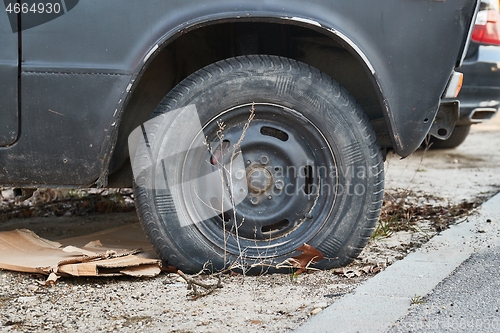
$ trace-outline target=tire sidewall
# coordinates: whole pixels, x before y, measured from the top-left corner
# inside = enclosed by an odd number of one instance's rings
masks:
[[[369,214],[376,190],[374,179],[381,172],[365,157],[380,154],[373,143],[375,139],[366,132],[368,125],[357,105],[342,87],[322,73],[305,65],[285,59],[272,62],[280,66],[273,67],[261,58],[244,57],[225,62],[224,68],[219,64],[209,66],[196,76],[189,78],[167,95],[156,111],[156,115],[170,112],[189,105],[195,105],[202,126],[224,111],[239,105],[255,103],[271,103],[292,109],[307,119],[319,129],[329,144],[337,165],[337,180],[343,191],[336,197],[328,220],[315,235],[305,242],[321,251],[327,258],[316,266],[323,268],[344,265],[346,258],[354,256],[352,249],[359,247],[359,239],[365,237],[362,232],[375,226],[366,225],[365,217]],[[169,240],[158,249],[160,253],[168,251],[168,261],[173,261],[188,271],[196,271],[210,259],[216,269],[221,269],[237,259],[235,255],[227,255],[203,236],[194,225],[181,220],[187,218],[186,212],[177,212],[176,216],[161,216],[152,203],[152,219],[159,222],[159,227],[154,231],[160,233],[160,238]],[[181,136],[177,133],[154,133],[155,140],[159,140],[158,148],[175,140],[183,140],[183,145],[187,145],[192,141],[192,137]],[[179,178],[183,168],[183,155],[168,165],[169,173]],[[298,253],[292,252],[265,259],[267,265],[273,266]],[[159,164],[152,173],[158,176]],[[156,196],[152,191],[150,199]]]

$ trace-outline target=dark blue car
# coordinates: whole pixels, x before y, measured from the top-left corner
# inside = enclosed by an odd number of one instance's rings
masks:
[[[213,270],[282,271],[308,266],[324,269],[348,264],[360,253],[375,228],[383,201],[385,155],[391,150],[405,158],[418,148],[429,133],[446,140],[458,118],[458,103],[452,100],[459,91],[462,75],[456,70],[462,64],[480,0],[205,0],[4,0],[0,19],[0,185],[23,188],[56,187],[134,187],[135,202],[144,231],[164,261],[186,272],[197,272],[210,262]],[[298,260],[301,251],[308,251],[310,260]]]
[[[464,75],[463,86],[458,97],[460,101],[460,119],[457,123],[450,137],[444,141],[433,137],[431,148],[454,148],[461,144],[466,138],[469,133],[471,125],[483,122],[493,117],[499,109],[500,105],[500,10],[499,0],[482,0],[471,39],[469,49],[460,70]]]

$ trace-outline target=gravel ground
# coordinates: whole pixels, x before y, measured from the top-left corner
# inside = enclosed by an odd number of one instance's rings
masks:
[[[46,276],[0,271],[0,331],[31,332],[51,330],[56,331],[81,331],[90,332],[105,331],[144,332],[157,331],[180,332],[259,332],[265,329],[270,332],[285,332],[295,328],[343,295],[354,290],[357,285],[404,256],[414,248],[426,241],[435,233],[426,220],[421,220],[412,231],[394,232],[391,237],[372,240],[356,262],[345,268],[327,271],[319,271],[301,275],[285,274],[255,276],[223,276],[222,281],[223,288],[217,289],[210,295],[193,300],[185,282],[179,275],[162,273],[159,277],[147,279],[129,278],[61,278],[54,286],[43,286]],[[100,220],[93,217],[74,218],[73,223],[84,229],[85,224],[92,230]],[[41,219],[38,226],[42,233],[51,233],[52,227]],[[202,282],[216,284],[214,277],[196,277]],[[131,215],[116,214],[118,223],[123,223]],[[28,219],[32,230],[37,230],[37,225]],[[59,228],[66,231],[60,236],[68,236],[68,228]],[[113,224],[108,219],[105,225]]]
[[[311,312],[324,308],[336,298],[353,290],[363,278],[347,279],[331,274],[311,274],[292,279],[291,276],[279,275],[252,278],[239,276],[223,278],[224,287],[213,294],[194,301],[189,300],[186,284],[173,274],[165,275],[152,279],[108,278],[78,278],[62,280],[52,287],[39,286],[37,277],[1,271],[0,276],[2,284],[0,300],[2,308],[2,330],[23,331],[113,331],[136,332],[140,331],[201,332],[219,332],[223,330],[238,332],[257,332],[263,329],[274,332],[284,331],[296,327],[308,317]]]
[[[497,167],[500,163],[500,119],[472,129],[470,136],[463,145],[452,151],[430,152],[418,152],[408,159],[402,161],[392,155],[386,163],[388,192],[399,196],[411,210],[406,210],[407,214],[395,216],[396,221],[403,222],[413,221],[411,227],[373,239],[357,261],[347,268],[299,275],[287,274],[254,277],[246,276],[222,276],[223,288],[217,289],[210,295],[193,300],[185,282],[178,275],[164,273],[153,279],[123,278],[62,278],[54,286],[43,286],[46,277],[0,270],[0,331],[26,332],[49,331],[79,331],[90,332],[105,331],[144,332],[157,331],[180,332],[259,332],[263,330],[270,332],[285,332],[295,328],[343,295],[353,291],[358,285],[433,236],[437,232],[426,219],[412,220],[412,215],[437,205],[441,206],[443,215],[449,214],[445,208],[451,203],[481,200],[490,196],[500,187],[500,174]],[[2,231],[25,226],[50,239],[65,238],[85,232],[93,232],[101,228],[136,221],[135,215],[123,213],[82,217],[59,217],[11,220],[0,224]],[[198,277],[214,284],[213,277]]]
[[[223,287],[204,297],[193,299],[185,281],[177,274],[162,274],[155,278],[145,279],[121,277],[117,278],[61,278],[55,285],[45,286],[45,276],[4,271],[0,271],[0,331],[31,332],[50,330],[95,332],[100,331],[148,332],[153,331],[184,332],[259,332],[265,329],[270,332],[285,332],[295,328],[339,298],[355,289],[359,284],[394,262],[402,258],[415,247],[427,241],[435,232],[427,220],[421,220],[415,226],[414,230],[397,232],[388,237],[373,239],[356,262],[345,268],[299,275],[285,274],[254,276],[222,276]],[[35,218],[9,221],[3,224],[3,228],[28,227],[41,235],[55,240],[98,229],[137,221],[132,212],[99,216],[48,218]],[[216,278],[208,276],[201,276],[195,278],[207,284],[216,284]],[[406,198],[410,201],[416,198]]]

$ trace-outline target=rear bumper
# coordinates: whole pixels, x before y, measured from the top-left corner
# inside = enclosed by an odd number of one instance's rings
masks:
[[[472,44],[468,54],[460,70],[464,75],[464,79],[462,88],[458,97],[460,101],[460,119],[457,125],[467,125],[482,122],[491,118],[500,109],[500,46],[489,46]]]

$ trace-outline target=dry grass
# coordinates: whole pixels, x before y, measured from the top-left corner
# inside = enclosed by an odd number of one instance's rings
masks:
[[[446,229],[457,220],[468,215],[470,211],[479,206],[483,200],[479,199],[473,202],[464,202],[457,204],[443,204],[443,200],[429,195],[422,196],[407,190],[396,192],[386,193],[384,197],[384,203],[381,212],[378,224],[372,237],[373,239],[377,239],[389,237],[395,232],[402,231],[416,231],[417,226],[419,221],[426,220],[430,221],[430,225],[438,232],[442,231]]]

